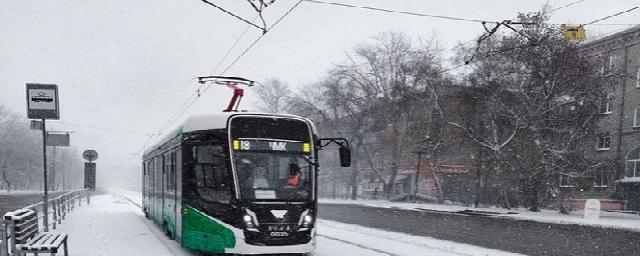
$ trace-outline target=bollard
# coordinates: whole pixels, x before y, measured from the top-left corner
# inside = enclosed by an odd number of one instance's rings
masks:
[[[4,221],[0,221],[0,256],[8,256],[8,239],[7,234],[6,225]]]
[[[87,190],[87,205],[91,204],[90,203],[90,190]]]
[[[52,227],[54,231],[56,228],[57,219],[56,204],[56,200],[52,200],[51,203],[53,208],[52,211],[52,216],[53,218]],[[48,216],[46,216],[44,217],[48,219]]]

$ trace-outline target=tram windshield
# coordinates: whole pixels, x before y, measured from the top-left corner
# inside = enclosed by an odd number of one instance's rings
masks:
[[[251,200],[303,201],[312,200],[313,182],[313,168],[311,162],[312,155],[311,130],[307,123],[302,120],[286,118],[260,117],[236,117],[231,120],[231,134],[234,166],[238,179],[241,198]]]
[[[289,154],[250,153],[239,152],[235,154],[235,162],[239,183],[241,197],[245,199],[260,200],[297,201],[305,201],[311,199],[312,189],[311,178],[312,170],[311,165],[306,162],[303,155]]]

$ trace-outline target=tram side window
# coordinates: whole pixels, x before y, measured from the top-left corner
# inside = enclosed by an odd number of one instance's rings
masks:
[[[193,156],[195,164],[194,168],[196,179],[196,185],[200,196],[207,200],[212,201],[228,202],[231,196],[228,185],[230,177],[226,165],[224,150],[221,146],[195,146],[193,149]]]
[[[167,189],[172,190],[176,188],[176,155],[175,151],[169,153],[165,155],[165,165],[167,178],[167,182],[166,185]]]

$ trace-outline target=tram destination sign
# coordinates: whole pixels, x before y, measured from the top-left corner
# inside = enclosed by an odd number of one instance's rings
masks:
[[[56,120],[60,119],[59,110],[58,87],[56,84],[47,84],[27,83],[26,86],[27,108],[27,117],[30,119],[52,119]]]
[[[311,148],[310,143],[305,142],[293,141],[272,140],[264,139],[234,139],[232,142],[234,151],[259,151],[284,152],[309,153],[311,152]]]

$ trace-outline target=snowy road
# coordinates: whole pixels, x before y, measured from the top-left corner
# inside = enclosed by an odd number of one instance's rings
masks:
[[[329,220],[392,231],[408,233],[422,237],[429,237],[466,244],[472,244],[482,247],[533,255],[639,255],[640,249],[640,232],[570,224],[559,224],[490,216],[473,216],[462,214],[443,212],[372,207],[360,205],[332,204],[321,203],[319,207],[319,218]]]
[[[69,233],[70,255],[98,255],[102,256],[119,255],[153,255],[157,256],[182,255],[198,255],[182,248],[174,241],[169,240],[158,228],[145,218],[140,210],[137,202],[140,197],[135,193],[118,193],[118,195],[98,195],[93,197],[89,206],[84,205],[71,213],[68,218],[61,226],[60,231]],[[331,221],[319,220],[317,247],[314,256],[332,256],[336,255],[355,256],[376,256],[380,255],[393,256],[458,255],[515,255],[510,253],[425,237],[415,236],[395,232],[391,232]]]

